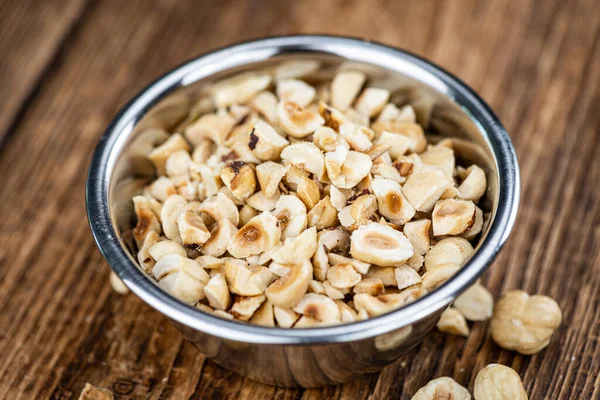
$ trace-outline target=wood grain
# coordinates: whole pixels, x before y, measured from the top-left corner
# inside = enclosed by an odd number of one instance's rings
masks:
[[[0,131],[9,133],[0,153],[0,244],[0,393],[7,399],[74,399],[87,381],[111,389],[119,399],[258,398],[293,399],[407,399],[430,379],[447,374],[471,389],[477,371],[491,361],[509,365],[520,373],[531,399],[600,399],[600,164],[600,117],[597,110],[600,98],[600,6],[597,1],[526,0],[522,1],[329,1],[325,2],[205,1],[200,5],[172,0],[136,1],[101,0],[90,2],[5,2],[1,3],[0,64]],[[133,296],[119,297],[107,284],[108,268],[92,241],[86,221],[83,197],[87,163],[101,132],[121,105],[156,76],[198,53],[237,41],[268,35],[321,32],[366,37],[422,54],[461,77],[489,102],[512,135],[521,165],[523,198],[517,224],[509,241],[483,281],[496,296],[514,287],[555,297],[563,309],[564,322],[547,349],[530,358],[500,349],[490,340],[486,323],[474,324],[468,339],[433,333],[412,352],[378,374],[368,376],[344,386],[307,390],[281,389],[259,384],[231,373],[204,359],[191,344],[184,341],[167,319]]]
[[[54,64],[62,45],[70,36],[70,32],[76,27],[85,7],[85,0],[67,0],[47,1],[25,0],[7,0],[0,3],[0,141],[0,145],[12,126],[19,118],[20,113],[24,111],[29,99],[35,95],[34,91],[39,85],[39,81]]]

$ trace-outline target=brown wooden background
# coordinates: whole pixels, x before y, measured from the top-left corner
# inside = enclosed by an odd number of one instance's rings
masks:
[[[86,382],[110,388],[121,399],[213,398],[342,399],[407,399],[430,379],[447,374],[471,389],[477,371],[491,361],[508,365],[520,372],[531,399],[600,399],[600,39],[600,2],[591,0],[440,1],[274,1],[77,0],[1,0],[0,5],[0,193],[0,397],[8,399],[75,399]],[[287,390],[261,385],[235,375],[204,359],[163,317],[132,295],[120,298],[108,285],[108,268],[94,244],[87,225],[84,204],[84,184],[89,158],[101,133],[120,106],[155,77],[194,55],[238,41],[268,35],[319,32],[362,36],[405,48],[431,59],[467,81],[491,104],[512,136],[521,163],[523,194],[519,218],[510,240],[483,281],[495,296],[513,287],[556,297],[564,312],[564,322],[546,350],[530,358],[501,350],[489,339],[485,324],[475,324],[468,339],[433,333],[414,351],[382,372],[344,386],[315,390]]]

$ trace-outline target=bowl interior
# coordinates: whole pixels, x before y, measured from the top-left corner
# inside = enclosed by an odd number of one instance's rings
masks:
[[[159,130],[178,131],[188,122],[188,114],[198,115],[209,110],[204,108],[211,86],[223,79],[248,71],[263,71],[271,73],[283,63],[300,60],[316,60],[322,67],[302,79],[315,84],[329,80],[341,69],[357,69],[365,72],[369,78],[368,85],[388,89],[392,94],[390,101],[399,105],[412,104],[417,114],[418,122],[424,126],[430,141],[452,136],[458,165],[468,166],[475,163],[486,170],[489,189],[479,205],[488,219],[472,257],[459,273],[443,286],[414,303],[391,313],[406,312],[404,319],[393,324],[397,327],[426,316],[428,307],[439,308],[446,305],[463,289],[480,275],[493,258],[506,238],[514,220],[518,195],[518,169],[508,137],[493,114],[479,98],[459,81],[436,67],[416,57],[382,46],[351,39],[330,38],[330,45],[319,44],[318,37],[281,38],[279,43],[271,43],[267,40],[234,46],[196,59],[167,74],[152,84],[121,111],[103,137],[92,162],[88,184],[88,207],[91,226],[100,248],[112,267],[139,296],[164,313],[164,299],[171,297],[165,294],[157,298],[157,291],[149,288],[155,284],[137,265],[131,231],[136,223],[131,198],[154,178],[154,170],[146,155],[163,137]],[[204,328],[216,319],[171,298],[170,302],[179,303],[178,310],[184,314],[169,315],[180,322]],[[192,314],[202,315],[203,323],[192,323]],[[291,331],[278,328],[250,327],[264,330]],[[311,328],[316,331],[329,329],[334,333],[333,328]],[[242,324],[221,320],[223,324]],[[350,325],[361,325],[367,320]],[[412,309],[412,313],[401,310]]]

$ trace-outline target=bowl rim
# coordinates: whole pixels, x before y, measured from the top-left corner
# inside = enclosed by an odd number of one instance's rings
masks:
[[[435,64],[407,51],[369,40],[343,36],[317,35],[293,35],[272,37],[238,43],[202,54],[177,66],[148,85],[120,109],[100,139],[90,162],[86,187],[86,205],[89,224],[98,247],[112,269],[138,297],[166,316],[186,326],[211,335],[234,341],[259,344],[319,344],[347,342],[366,339],[390,332],[421,320],[446,306],[486,270],[504,244],[515,222],[520,198],[520,181],[518,161],[508,134],[490,107],[464,82]],[[249,63],[265,60],[272,56],[293,52],[313,52],[337,55],[352,61],[364,62],[410,75],[441,92],[459,105],[478,128],[490,148],[498,170],[498,205],[488,232],[476,251],[458,273],[440,287],[412,303],[386,314],[349,324],[323,327],[296,329],[265,327],[220,318],[203,312],[174,298],[162,290],[141,271],[133,258],[125,248],[112,222],[108,205],[110,180],[118,155],[123,148],[127,136],[147,110],[173,91],[222,70]]]

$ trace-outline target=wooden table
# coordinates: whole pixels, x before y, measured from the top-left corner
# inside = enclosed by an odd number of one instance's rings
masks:
[[[591,0],[501,1],[244,1],[208,0],[196,3],[171,0],[48,0],[5,0],[0,3],[0,180],[0,397],[8,399],[75,399],[87,381],[111,389],[118,399],[211,398],[406,399],[432,378],[446,375],[471,388],[477,371],[492,361],[508,365],[520,373],[531,399],[600,399],[600,391],[600,39],[600,2]],[[359,36],[398,46],[429,58],[468,82],[491,104],[511,134],[520,160],[523,190],[519,217],[511,238],[483,281],[495,296],[515,287],[557,298],[565,317],[547,349],[530,358],[499,349],[491,340],[485,323],[475,323],[468,339],[435,332],[407,356],[375,375],[341,386],[315,390],[278,389],[246,380],[206,360],[164,317],[132,295],[121,297],[108,286],[108,267],[95,246],[86,221],[83,192],[87,166],[96,142],[118,108],[159,74],[200,53],[238,41],[269,35],[321,32]]]

